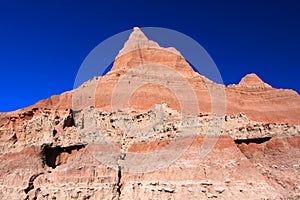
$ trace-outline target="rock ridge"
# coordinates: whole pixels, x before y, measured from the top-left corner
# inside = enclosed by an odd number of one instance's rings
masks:
[[[32,106],[12,112],[0,113],[0,199],[7,199],[163,199],[298,199],[300,191],[300,96],[292,90],[276,89],[265,83],[254,73],[247,75],[236,85],[225,86],[217,84],[195,72],[177,50],[160,47],[156,42],[149,40],[139,28],[135,28],[116,59],[111,72],[101,77],[96,77],[73,90],[40,101]],[[127,89],[134,81],[141,82],[150,77],[161,82],[166,80],[176,88],[182,88],[183,83],[177,80],[175,76],[170,75],[163,77],[163,71],[151,74],[143,72],[130,74],[129,72],[142,64],[154,64],[167,66],[178,71],[191,86],[197,97],[200,110],[195,116],[182,116],[180,105],[173,92],[160,85],[148,84],[136,90],[129,101],[130,115],[122,110],[114,110],[110,106],[114,89],[121,79],[130,75],[121,91],[125,93]],[[126,160],[136,155],[143,155],[169,149],[176,152],[164,157],[173,160],[169,165],[150,171],[144,170],[153,165],[150,159],[144,161],[141,169],[126,165]],[[223,90],[226,96],[226,111],[223,116],[212,113],[210,91]],[[211,127],[221,127],[220,132],[209,135],[217,141],[208,154],[202,159],[199,154]],[[190,142],[187,148],[181,154],[179,146],[171,146],[173,141]],[[81,101],[73,102],[73,97],[77,97]],[[136,174],[125,168],[135,169]],[[184,96],[185,101],[189,100],[189,96]],[[100,149],[101,158],[97,157]]]

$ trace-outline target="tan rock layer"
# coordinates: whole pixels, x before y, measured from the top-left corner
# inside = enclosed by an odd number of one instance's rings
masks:
[[[1,171],[1,189],[0,196],[4,199],[36,199],[87,199],[151,199],[155,198],[192,199],[205,199],[213,197],[217,199],[230,199],[234,198],[245,199],[269,199],[292,198],[296,199],[299,192],[299,159],[293,155],[299,155],[299,138],[277,138],[262,144],[241,144],[238,149],[231,137],[221,137],[211,153],[205,159],[199,159],[199,148],[203,143],[203,137],[197,137],[192,144],[176,162],[172,163],[169,167],[148,173],[136,174],[122,172],[119,178],[118,172],[102,165],[90,155],[88,151],[84,149],[79,151],[75,154],[72,153],[65,164],[52,169],[44,165],[41,158],[41,149],[35,148],[28,148],[18,153],[10,154],[0,157]]]
[[[265,83],[255,74],[246,75],[238,85],[219,85],[196,73],[178,51],[172,48],[166,49],[151,41],[136,27],[134,31],[116,59],[112,70],[105,76],[92,79],[76,89],[40,101],[30,107],[7,113],[0,113],[0,199],[7,199],[211,199],[299,199],[299,172],[300,96],[294,91],[290,90],[276,89]],[[176,158],[169,166],[147,173],[128,173],[118,161],[124,161],[132,153],[146,153],[159,151],[167,147],[173,140],[186,141],[189,137],[193,139],[189,147],[181,155],[177,148],[172,149]],[[200,150],[204,143],[204,136],[209,127],[221,127],[220,138],[210,153],[204,158],[200,158]],[[122,110],[114,110],[114,100],[123,101],[119,98],[121,94],[129,95],[128,104],[131,113],[125,118],[115,116],[119,111],[122,115]],[[175,74],[164,74],[163,68],[146,71],[135,71],[141,66],[150,65],[157,66],[166,66],[179,74],[187,82],[179,81]],[[180,124],[182,102],[190,102],[190,110],[196,113],[196,119],[190,118]],[[128,133],[119,126],[123,120],[135,128],[143,127],[144,132],[136,137],[133,132]],[[117,168],[103,163],[92,153],[106,153],[104,159],[109,158]],[[183,88],[188,84],[196,94],[199,110],[191,100],[191,96]],[[131,93],[127,89],[134,83],[144,83],[148,78],[157,82],[143,85]],[[161,112],[165,114],[164,122],[148,129],[144,128],[156,120]],[[101,133],[106,140],[102,145],[87,145],[96,141]],[[219,91],[224,91],[226,98],[223,106],[221,96],[211,96]],[[120,93],[115,96],[116,89],[121,83]],[[179,94],[168,88],[169,83]],[[212,108],[215,99],[220,104]],[[216,117],[217,121],[213,122],[211,117]],[[222,114],[222,106],[227,108]],[[153,106],[163,102],[167,104]],[[186,131],[191,135],[182,135]],[[131,79],[125,79],[129,74]]]

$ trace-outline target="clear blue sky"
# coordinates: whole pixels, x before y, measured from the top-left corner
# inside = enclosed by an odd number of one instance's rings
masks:
[[[104,3],[100,1],[65,1],[27,0],[29,1],[1,0],[0,5],[0,65],[1,69],[0,88],[1,92],[0,111],[10,111],[30,105],[41,99],[72,89],[76,73],[87,54],[98,44],[112,35],[136,26],[145,27],[149,26],[170,28],[186,34],[200,43],[209,53],[219,68],[225,84],[236,83],[247,73],[255,72],[264,80],[273,86],[279,88],[290,88],[300,92],[299,76],[300,68],[300,3],[296,0],[285,0],[213,1],[160,1],[156,0],[146,1],[108,1]]]

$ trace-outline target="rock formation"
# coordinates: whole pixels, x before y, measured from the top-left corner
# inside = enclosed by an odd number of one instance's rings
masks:
[[[264,82],[255,74],[247,74],[238,84],[226,86],[217,84],[194,71],[179,51],[173,48],[163,48],[157,43],[148,39],[139,28],[135,28],[117,57],[111,70],[104,76],[94,78],[75,89],[40,101],[33,105],[13,112],[0,113],[0,199],[295,199],[300,198],[300,97],[294,90],[277,89]],[[214,100],[213,92],[224,96]]]

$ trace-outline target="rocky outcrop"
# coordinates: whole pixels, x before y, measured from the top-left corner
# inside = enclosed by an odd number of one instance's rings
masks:
[[[267,122],[286,123],[290,123],[295,124],[299,123],[299,102],[299,97],[298,93],[292,90],[281,89],[277,89],[273,88],[268,84],[264,83],[257,75],[253,74],[249,74],[242,79],[238,85],[229,85],[226,91],[227,105],[234,105],[227,108],[227,112],[231,113],[235,113],[239,111],[246,113],[249,118],[256,121]]]
[[[270,85],[262,81],[256,74],[252,73],[251,74],[247,74],[246,76],[242,78],[238,85],[230,85],[230,87],[234,87],[242,89],[254,90],[267,90],[273,88]]]
[[[300,150],[297,142],[300,132],[300,125],[295,125],[257,122],[248,119],[246,115],[240,114],[222,117],[217,121],[223,127],[216,144],[208,156],[200,159],[200,151],[208,128],[212,122],[212,117],[208,114],[199,114],[196,120],[193,118],[184,122],[191,123],[193,119],[197,122],[197,130],[181,122],[179,113],[163,104],[152,111],[146,113],[134,115],[127,119],[134,132],[143,126],[143,136],[124,131],[121,124],[124,119],[115,114],[99,110],[97,114],[102,133],[100,139],[105,138],[112,144],[120,145],[117,150],[108,146],[108,151],[114,156],[102,158],[96,155],[94,147],[87,144],[98,139],[100,132],[78,132],[75,128],[76,121],[71,123],[73,119],[69,110],[51,112],[47,110],[36,110],[31,118],[26,120],[22,118],[10,119],[18,125],[13,127],[20,137],[6,137],[1,143],[1,148],[2,190],[2,197],[17,199],[51,198],[64,199],[82,199],[86,198],[95,199],[133,199],[142,197],[146,199],[153,198],[184,198],[195,199],[215,198],[226,199],[250,197],[254,199],[266,198],[277,199],[285,196],[296,197],[299,185],[297,179],[293,179],[289,186],[286,181],[279,185],[278,180],[290,180],[289,176],[292,172],[294,177],[300,176],[297,169],[297,156]],[[145,167],[151,163],[140,165],[141,172],[129,172],[126,164],[119,168],[117,161],[121,159],[121,155],[128,158],[134,154],[139,153],[145,158],[145,153],[149,153],[163,149],[171,153],[162,169],[147,171]],[[175,151],[167,147],[169,141],[175,138],[180,138],[181,131],[190,132],[191,140],[183,147],[189,147],[183,151]],[[147,129],[147,125],[152,124],[162,112],[163,123]],[[10,122],[1,129],[1,136],[11,132]],[[4,177],[8,177],[13,181],[13,185],[8,185]],[[278,166],[283,167],[283,171],[278,174]],[[290,147],[285,145],[287,140]],[[266,157],[272,162],[265,161]],[[108,165],[116,161],[115,165]],[[130,170],[139,170],[134,167]],[[12,180],[24,180],[16,182]]]
[[[213,151],[208,156],[203,159],[199,159],[199,149],[203,141],[203,137],[197,137],[188,149],[177,161],[167,168],[150,173],[137,175],[124,173],[122,177],[122,199],[136,199],[142,196],[146,199],[208,199],[212,198],[217,199],[261,199],[266,198],[273,199],[277,199],[282,196],[275,188],[268,184],[265,178],[256,168],[238,149],[230,137],[220,137]]]
[[[241,151],[246,157],[266,179],[268,183],[284,196],[292,199],[296,199],[300,198],[300,189],[299,172],[300,168],[299,161],[300,157],[299,155],[300,139],[299,135],[292,137],[284,137],[272,138],[271,140],[261,143],[247,143],[238,144],[238,147]]]
[[[269,84],[265,83],[255,74],[248,74],[241,80],[239,84],[226,86],[217,84],[193,71],[192,67],[188,63],[178,51],[173,48],[162,48],[155,42],[150,40],[142,33],[140,29],[135,28],[133,32],[115,60],[111,71],[103,77],[97,77],[85,83],[77,89],[58,95],[53,96],[48,99],[40,101],[28,108],[70,109],[74,106],[72,101],[72,97],[82,94],[83,101],[96,107],[106,111],[111,111],[111,103],[114,90],[117,86],[120,87],[120,80],[127,81],[127,83],[122,83],[122,87],[127,87],[133,84],[137,84],[145,82],[149,76],[145,69],[141,70],[140,66],[150,65],[154,66],[152,71],[157,73],[152,74],[154,84],[146,84],[136,90],[131,96],[129,107],[138,112],[143,112],[149,110],[154,104],[167,103],[172,108],[181,111],[180,103],[175,93],[176,88],[182,88],[182,82],[176,81],[178,75],[187,82],[197,97],[199,110],[204,113],[212,113],[211,96],[212,91],[224,91],[226,112],[227,115],[236,114],[241,112],[246,114],[251,120],[263,122],[286,123],[297,124],[300,120],[300,96],[294,90],[280,89],[272,88]],[[169,85],[174,84],[174,90],[167,89],[165,79]],[[176,73],[165,75],[169,72],[162,70],[165,67]]]
[[[181,53],[174,48],[173,47],[165,48],[160,47],[158,43],[154,41],[148,39],[145,35],[138,27],[134,27],[133,31],[129,37],[129,39],[125,42],[124,47],[120,50],[118,55],[116,56],[116,60],[117,59],[122,56],[137,50],[148,49],[152,48],[153,49],[158,49],[171,52],[178,55],[182,57]]]
[[[179,52],[173,48],[163,48],[149,39],[136,27],[117,57],[111,71],[104,76],[94,78],[75,89],[39,102],[26,108],[7,113],[0,113],[0,199],[7,199],[289,199],[299,199],[300,181],[299,159],[300,151],[299,137],[300,133],[300,97],[295,91],[273,88],[254,74],[246,75],[239,84],[226,86],[215,83],[195,72]],[[217,105],[213,104],[212,92],[223,95],[224,100],[217,98]]]

